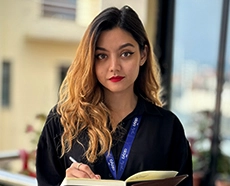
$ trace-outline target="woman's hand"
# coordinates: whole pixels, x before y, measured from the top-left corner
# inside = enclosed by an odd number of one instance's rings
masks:
[[[70,167],[67,169],[66,170],[66,177],[70,177],[83,178],[100,179],[101,179],[100,175],[98,175],[94,174],[88,165],[76,162],[75,162],[73,163],[72,163]]]

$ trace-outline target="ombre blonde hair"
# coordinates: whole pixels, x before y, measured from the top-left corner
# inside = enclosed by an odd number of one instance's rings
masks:
[[[62,156],[71,149],[74,141],[77,140],[81,132],[86,131],[89,138],[88,145],[86,149],[85,156],[89,162],[94,162],[98,157],[103,155],[105,152],[110,150],[112,143],[112,132],[110,129],[110,112],[108,108],[103,102],[104,98],[102,86],[98,81],[95,74],[94,62],[95,58],[95,50],[97,41],[102,31],[113,29],[115,27],[119,27],[130,33],[137,42],[139,44],[140,52],[147,46],[148,50],[148,56],[144,65],[140,67],[140,71],[134,86],[134,90],[137,95],[140,95],[158,106],[162,106],[160,98],[160,93],[161,89],[160,84],[160,73],[159,68],[153,53],[143,25],[138,16],[130,7],[124,6],[121,10],[114,7],[108,8],[101,12],[91,23],[85,33],[80,43],[76,52],[76,56],[70,67],[64,80],[60,88],[58,105],[57,110],[61,117],[61,122],[64,128],[64,131],[61,139],[62,149]]]

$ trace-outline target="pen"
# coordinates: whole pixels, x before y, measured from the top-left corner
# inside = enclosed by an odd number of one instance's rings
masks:
[[[77,162],[78,163],[77,167],[77,170],[81,170],[79,169],[82,164],[83,163],[79,163],[72,157],[70,155],[69,159],[74,163]],[[94,178],[99,179],[101,179],[100,175],[94,175]]]
[[[82,164],[82,163],[78,163],[73,157],[72,159],[71,155],[69,158],[73,163],[77,163],[76,162],[79,164],[77,166],[77,170],[81,170],[79,169]]]
[[[69,158],[73,163],[77,162],[74,158],[70,156]]]

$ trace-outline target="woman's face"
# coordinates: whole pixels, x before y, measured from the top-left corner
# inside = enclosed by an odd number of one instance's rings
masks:
[[[147,50],[145,47],[144,51],[140,52],[139,46],[131,34],[117,27],[111,30],[107,30],[102,32],[99,38],[96,46],[95,57],[95,68],[96,76],[98,80],[104,87],[105,91],[109,91],[115,93],[120,93],[126,91],[133,91],[134,83],[138,75],[140,66],[141,66],[145,63],[147,54]]]

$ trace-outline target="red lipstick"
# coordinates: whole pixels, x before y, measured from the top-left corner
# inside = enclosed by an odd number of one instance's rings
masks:
[[[114,76],[109,79],[109,80],[113,82],[117,82],[121,81],[124,77],[120,76]]]

